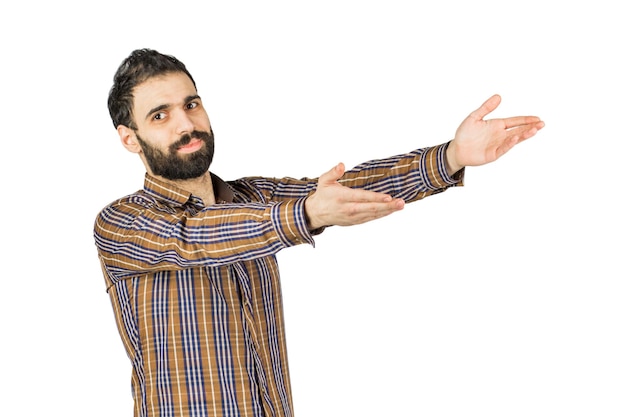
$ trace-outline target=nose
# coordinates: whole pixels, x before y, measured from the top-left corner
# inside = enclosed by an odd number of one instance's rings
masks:
[[[176,123],[177,135],[189,134],[193,131],[195,126],[193,121],[185,111],[181,111],[177,116]]]

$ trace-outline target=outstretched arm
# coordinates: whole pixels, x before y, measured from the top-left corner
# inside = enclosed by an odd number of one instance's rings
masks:
[[[447,152],[447,166],[449,174],[453,174],[465,166],[479,166],[495,161],[519,143],[534,136],[545,125],[537,116],[519,116],[501,119],[483,120],[486,116],[497,108],[501,101],[501,97],[496,94],[491,97],[476,110],[471,113],[461,124],[457,130],[454,138],[450,143]]]
[[[467,166],[479,166],[495,161],[519,143],[534,136],[545,125],[537,116],[521,116],[499,119],[483,120],[487,115],[497,108],[501,101],[500,95],[494,95],[473,112],[460,124],[453,139],[448,145],[446,152],[446,169],[450,176]],[[305,209],[308,225],[310,230],[329,225],[354,225],[381,218],[402,209],[405,203],[402,199],[394,198],[387,194],[346,187],[337,182],[345,172],[344,164],[339,164],[319,178],[316,191],[305,200]]]

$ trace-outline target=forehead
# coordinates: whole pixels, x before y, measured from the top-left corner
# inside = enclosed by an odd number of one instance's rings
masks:
[[[186,98],[197,94],[196,90],[191,79],[185,74],[180,72],[176,72],[152,77],[136,86],[133,91],[134,100],[133,109],[134,114],[141,116],[151,109],[159,106],[183,104]]]

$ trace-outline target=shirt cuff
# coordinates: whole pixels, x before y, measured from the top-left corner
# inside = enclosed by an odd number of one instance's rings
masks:
[[[446,165],[446,152],[450,142],[427,149],[421,156],[420,166],[421,176],[427,188],[433,190],[437,190],[454,186],[461,186],[463,183],[465,168],[463,168],[452,175],[447,172]]]
[[[271,206],[270,213],[272,223],[279,238],[286,247],[294,246],[300,244],[307,243],[314,246],[314,240],[307,224],[304,207],[305,198],[300,199],[285,201],[277,203]]]

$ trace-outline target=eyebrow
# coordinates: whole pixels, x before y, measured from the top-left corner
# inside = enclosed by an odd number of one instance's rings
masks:
[[[146,115],[146,119],[147,119],[153,114],[162,110],[163,110],[167,109],[171,107],[171,104],[163,104],[158,106],[151,109]],[[194,100],[199,99],[200,99],[200,96],[196,94],[197,95],[193,95],[187,96],[184,100],[184,104],[186,104]]]

